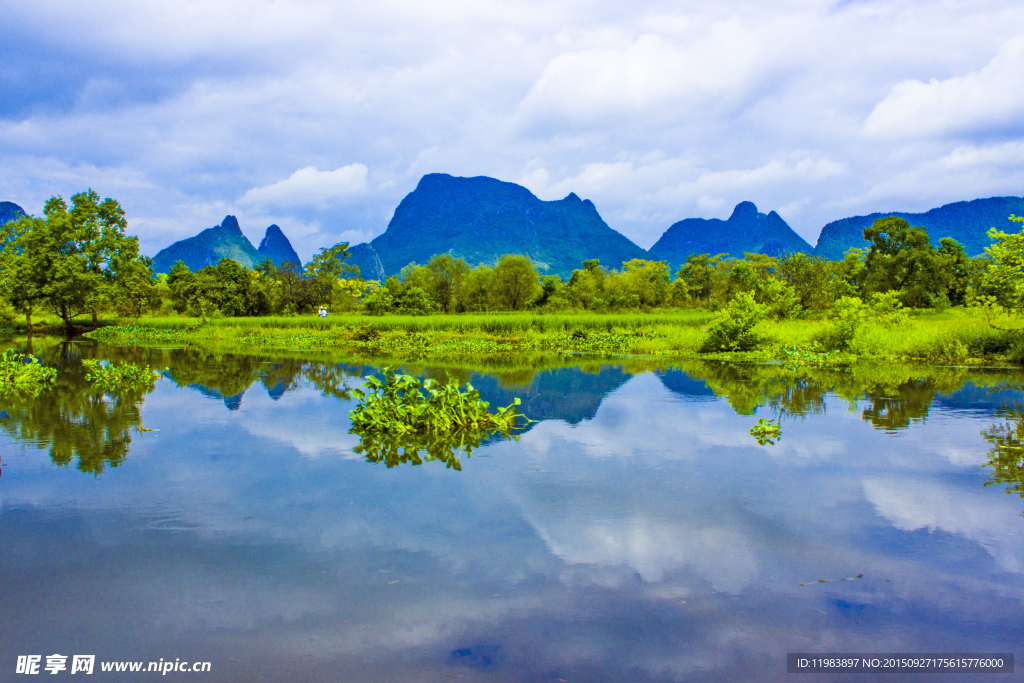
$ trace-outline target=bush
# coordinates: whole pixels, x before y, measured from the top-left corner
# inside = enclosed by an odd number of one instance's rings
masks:
[[[753,329],[768,314],[767,306],[757,303],[749,292],[739,294],[709,325],[707,334],[700,348],[700,352],[747,351],[753,350],[763,342],[763,338]]]
[[[866,314],[864,303],[860,299],[853,297],[842,297],[834,306],[832,312],[834,321],[812,336],[812,344],[825,351],[843,351],[847,350]]]
[[[928,360],[935,362],[939,362],[960,363],[966,360],[970,355],[970,349],[960,339],[953,336],[946,336],[938,341],[933,348],[928,354]]]
[[[884,327],[900,327],[906,325],[909,321],[909,311],[903,308],[899,291],[890,291],[885,293],[875,293],[871,295],[870,300],[871,313],[875,320]]]
[[[379,287],[368,294],[362,299],[362,304],[364,312],[370,315],[380,316],[391,313],[393,306],[394,300],[390,292],[385,287]]]

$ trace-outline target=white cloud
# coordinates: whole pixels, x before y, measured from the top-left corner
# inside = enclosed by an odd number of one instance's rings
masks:
[[[1024,112],[1024,36],[1018,36],[1003,45],[996,56],[983,68],[977,71],[943,80],[932,79],[927,83],[914,79],[905,80],[894,86],[889,95],[876,106],[864,124],[864,133],[871,137],[896,138],[966,133],[989,130],[1003,132],[1008,129],[1018,135],[1022,132],[1020,122]]]
[[[520,181],[547,200],[573,192],[591,199],[610,225],[646,246],[676,219],[727,215],[736,202],[749,199],[765,211],[786,207],[799,213],[781,216],[811,242],[827,221],[873,210],[926,209],[943,203],[1005,193],[1020,184],[1021,65],[1024,6],[1008,0],[973,3],[835,2],[711,3],[684,5],[659,0],[628,6],[570,0],[416,4],[401,0],[365,5],[324,2],[210,0],[167,7],[103,0],[84,6],[55,0],[9,6],[9,20],[20,29],[0,46],[6,97],[0,103],[0,198],[39,208],[51,193],[72,194],[115,174],[142,180],[114,188],[148,254],[218,222],[228,213],[316,228],[297,248],[302,256],[341,239],[382,233],[397,204],[425,172],[480,175]],[[85,171],[71,178],[56,166]]]
[[[247,191],[238,203],[242,205],[286,207],[317,206],[330,206],[352,195],[356,195],[366,191],[368,170],[364,164],[354,163],[331,171],[319,171],[313,166],[305,167],[294,172],[288,178],[269,185],[253,188]]]
[[[742,88],[752,76],[757,65],[758,40],[736,18],[711,25],[702,39],[688,44],[681,44],[659,34],[648,33],[619,45],[564,52],[551,60],[523,102],[521,112],[526,119],[556,115],[575,122],[600,120],[609,114],[649,112],[654,108],[680,102],[707,105],[709,97],[728,98]]]

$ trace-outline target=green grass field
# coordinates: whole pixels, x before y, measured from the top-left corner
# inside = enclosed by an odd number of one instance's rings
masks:
[[[531,358],[531,366],[543,355],[643,356],[669,358],[701,357],[740,360],[779,360],[792,364],[829,365],[860,360],[921,361],[933,364],[1024,364],[1024,333],[1011,328],[1021,326],[1021,320],[988,321],[978,309],[951,309],[942,312],[916,311],[899,325],[887,325],[870,318],[861,323],[844,348],[824,348],[819,340],[833,321],[806,319],[762,322],[755,328],[762,341],[754,350],[741,353],[699,353],[715,313],[699,309],[672,310],[647,313],[571,314],[496,313],[414,316],[333,315],[322,319],[314,315],[236,318],[143,317],[137,325],[125,320],[101,320],[102,328],[86,335],[104,342],[214,345],[220,348],[258,348],[303,351],[334,348],[397,361],[436,360],[474,357],[489,364],[506,364],[512,354]],[[59,334],[62,329],[53,325],[50,333]]]

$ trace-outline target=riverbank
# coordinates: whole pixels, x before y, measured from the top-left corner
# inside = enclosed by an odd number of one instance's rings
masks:
[[[1020,364],[1024,357],[1024,344],[1019,333],[993,328],[977,309],[952,309],[941,313],[927,312],[910,316],[896,324],[871,318],[861,322],[842,348],[825,348],[820,341],[836,323],[828,320],[762,321],[755,329],[760,341],[752,351],[700,353],[715,314],[701,310],[672,311],[667,313],[586,315],[484,314],[373,317],[358,315],[318,318],[309,316],[217,319],[148,318],[135,325],[107,325],[84,336],[107,343],[171,344],[304,351],[333,349],[402,360],[439,360],[473,357],[497,359],[515,356],[637,356],[667,359],[694,358],[751,361],[772,361],[800,365],[838,365],[862,360],[943,364]]]

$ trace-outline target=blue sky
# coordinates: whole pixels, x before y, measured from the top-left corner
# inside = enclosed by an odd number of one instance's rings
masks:
[[[235,215],[254,243],[271,222],[281,225],[302,258],[338,241],[362,242],[382,233],[398,202],[426,172],[485,175],[523,184],[544,200],[559,199],[572,191],[593,201],[609,225],[648,248],[672,222],[688,217],[727,217],[737,202],[750,199],[764,212],[774,209],[812,244],[824,222],[854,214],[888,210],[923,210],[952,201],[1024,193],[1024,5],[1018,2],[698,2],[458,1],[354,3],[242,0],[161,3],[96,0],[90,3],[2,0],[5,32],[0,51],[0,196],[38,214],[48,196],[92,189],[121,201],[146,254]]]

